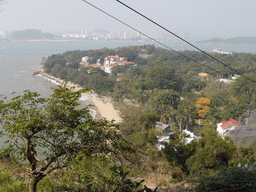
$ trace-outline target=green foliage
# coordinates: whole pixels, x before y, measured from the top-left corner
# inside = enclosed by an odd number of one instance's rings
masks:
[[[155,111],[157,114],[162,115],[165,113],[169,113],[175,109],[177,109],[177,107],[180,101],[180,99],[177,93],[172,90],[154,90],[146,104],[147,105],[153,110],[151,111]]]
[[[152,88],[159,89],[168,89],[179,90],[178,82],[178,78],[177,77],[174,73],[175,73],[174,69],[168,66],[158,66],[153,68],[152,68],[148,74],[149,81],[151,82],[152,86]]]
[[[241,146],[238,150],[236,155],[234,157],[231,162],[231,165],[235,166],[234,167],[238,165],[239,163],[243,166],[245,166],[245,164],[249,165],[253,163],[255,160],[255,153],[252,147],[251,146],[249,147]]]
[[[80,182],[81,186],[79,187],[83,187],[86,188],[86,187],[95,185],[100,186],[104,186],[104,188],[108,190],[112,190],[113,181],[116,175],[116,174],[112,171],[116,169],[116,167],[114,163],[115,162],[112,154],[107,157],[103,155],[99,154],[97,154],[93,156],[88,156],[87,154],[81,153],[76,157],[71,165],[72,169],[67,171],[61,171],[59,177],[58,175],[58,179],[60,183],[64,183],[67,185],[73,186],[76,184],[76,180],[81,180],[82,177],[84,182]]]
[[[185,129],[194,130],[198,127],[197,122],[198,117],[204,117],[203,129],[210,128],[202,131],[202,137],[198,143],[191,146],[183,144],[179,137],[173,139],[166,153],[168,158],[174,167],[173,176],[180,180],[184,179],[184,172],[190,171],[191,174],[212,174],[219,171],[221,166],[234,165],[238,162],[252,162],[254,158],[251,149],[239,149],[237,152],[235,146],[231,140],[227,138],[223,139],[217,136],[217,132],[213,131],[213,126],[220,122],[229,118],[237,119],[248,109],[249,105],[253,110],[256,106],[256,89],[254,84],[242,77],[238,78],[234,83],[226,84],[216,81],[216,79],[223,78],[230,78],[233,73],[231,70],[216,63],[202,53],[195,51],[186,51],[181,52],[191,58],[210,66],[214,66],[218,74],[174,52],[149,45],[140,46],[117,48],[113,50],[104,48],[99,50],[77,51],[70,51],[60,55],[51,55],[45,65],[45,70],[58,77],[69,80],[86,88],[93,88],[97,93],[106,94],[112,97],[114,101],[123,101],[130,104],[127,107],[118,107],[122,114],[123,121],[120,127],[120,131],[124,136],[141,150],[152,152],[156,141],[157,132],[154,128],[155,121],[161,118],[161,121],[171,124],[173,131]],[[106,74],[100,69],[85,67],[78,71],[78,64],[83,56],[90,56],[89,62],[95,63],[98,58],[102,64],[104,56],[116,54],[123,56],[128,57],[128,60],[136,62],[139,67],[121,66],[117,66],[112,69],[112,75]],[[235,69],[241,74],[245,74],[254,79],[252,71],[256,71],[255,54],[237,53],[230,55],[225,55],[217,54],[213,55]],[[205,97],[211,101],[207,108],[203,107],[204,112],[198,115],[195,107],[197,99]],[[209,73],[209,79],[197,76],[202,72]],[[121,81],[116,81],[116,77],[121,77]],[[199,127],[198,131],[200,134],[201,130]],[[156,158],[151,153],[151,157]],[[70,65],[66,66],[67,61]]]
[[[220,136],[219,138],[217,131],[211,130],[207,130],[202,132],[201,138],[198,142],[197,149],[196,153],[188,159],[186,163],[191,174],[195,174],[208,173],[213,171],[218,170],[219,166],[222,165],[227,166],[230,162],[230,161],[236,153],[236,147],[233,142],[233,140],[227,137],[223,140]]]
[[[128,179],[126,178],[129,173],[129,172],[123,170],[123,169],[120,165],[117,170],[115,170],[113,171],[117,174],[117,178],[116,178],[114,183],[113,184],[113,188],[114,186],[113,192],[156,192],[158,187],[157,187],[153,190],[145,186],[143,187],[145,188],[141,188],[141,184],[145,181],[144,180],[138,181],[133,181],[130,179]],[[88,183],[88,178],[82,179],[81,180],[80,176],[78,180],[74,180],[78,185],[71,186],[67,186],[66,184],[61,185],[56,188],[56,191],[63,191],[82,192],[102,192],[107,190],[103,188],[100,188],[96,185],[91,183],[91,182]],[[85,186],[84,187],[84,183],[87,183]]]
[[[64,67],[66,63],[65,60],[64,56],[59,54],[57,55],[52,55],[49,57],[48,58],[45,64],[44,63],[44,68],[51,68],[49,69],[53,68],[56,64],[60,64],[63,68]]]
[[[226,170],[223,170],[219,173],[213,176],[209,177],[204,177],[196,181],[196,183],[200,183],[195,189],[195,191],[201,192],[210,191],[239,191],[248,192],[255,191],[256,189],[255,181],[256,177],[256,173],[255,170],[251,170],[244,168],[230,168]]]
[[[138,55],[138,53],[136,49],[136,47],[131,47],[131,46],[129,47],[124,47],[117,50],[116,53],[122,57],[127,57],[129,61],[134,61]]]
[[[121,105],[120,106],[120,111],[122,111],[122,118],[123,120],[120,126],[120,129],[123,135],[129,139],[136,146],[141,146],[139,147],[145,146],[148,144],[152,145],[156,144],[157,137],[157,132],[155,129],[155,123],[160,120],[160,116],[158,115],[154,112],[147,112],[140,108],[133,106],[127,106],[123,104]]]
[[[196,148],[197,142],[195,141],[193,141],[189,143],[186,142],[186,138],[189,136],[183,133],[182,135],[179,131],[174,133],[170,136],[170,140],[169,143],[165,143],[165,148],[162,150],[168,161],[174,165],[180,167],[183,172],[188,172],[188,168],[186,164],[187,159],[194,155],[196,152]],[[177,176],[173,175],[174,178],[177,178]]]
[[[8,162],[11,160],[7,159],[1,159],[0,168],[0,191],[12,192],[15,191],[27,192],[28,190],[28,180],[25,178],[19,175],[17,172],[19,172],[16,162],[15,166],[12,162]]]
[[[2,114],[1,118],[1,122],[10,139],[8,140],[9,147],[14,148],[18,158],[21,160],[26,160],[30,163],[31,171],[30,173],[32,177],[30,181],[30,186],[33,186],[31,191],[35,191],[36,185],[43,178],[54,170],[68,165],[81,151],[85,151],[87,155],[98,153],[106,154],[111,152],[117,155],[122,155],[124,151],[132,151],[133,149],[127,144],[122,144],[122,142],[127,143],[116,130],[116,125],[105,120],[94,121],[90,115],[87,108],[77,109],[78,103],[81,93],[88,90],[81,90],[74,92],[66,87],[65,84],[56,88],[50,98],[41,98],[39,94],[27,91],[26,90],[23,96],[18,96],[12,99],[11,102],[2,104],[0,109]]]

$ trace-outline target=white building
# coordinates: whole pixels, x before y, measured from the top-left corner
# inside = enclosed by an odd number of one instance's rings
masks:
[[[221,49],[215,49],[214,48],[213,53],[226,54],[230,54],[230,55],[234,53],[230,52],[225,52]]]
[[[188,144],[193,141],[198,139],[196,135],[192,132],[187,130],[188,129],[186,129],[181,132],[184,133],[185,133],[189,136],[185,138],[185,143]]]
[[[158,142],[159,143],[155,146],[160,150],[164,148],[164,145],[162,143],[162,142],[166,142],[169,143],[170,141],[170,135],[172,135],[172,132],[170,132],[166,135],[162,136],[157,136]],[[198,138],[193,132],[189,131],[186,129],[181,132],[184,133],[188,136],[182,141],[186,144],[188,144],[193,141],[198,139]]]
[[[83,58],[82,56],[82,61],[86,61],[87,62],[89,58],[89,56],[84,56]]]
[[[4,31],[0,31],[0,40],[2,38],[6,38],[6,33]]]
[[[235,80],[223,79],[218,79],[217,81],[229,84],[229,83],[233,83],[234,81]]]
[[[234,75],[232,78],[232,80],[235,80],[241,76],[239,75]]]
[[[217,130],[219,134],[219,135],[223,136],[226,133],[232,130],[235,130],[240,124],[235,120],[231,118],[230,117],[228,121],[224,121],[217,124]]]

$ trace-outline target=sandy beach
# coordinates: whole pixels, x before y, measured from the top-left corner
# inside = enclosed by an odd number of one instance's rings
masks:
[[[120,117],[119,111],[115,109],[112,103],[112,99],[108,97],[100,97],[95,93],[92,91],[86,93],[82,93],[82,97],[85,97],[89,99],[92,103],[97,113],[96,118],[106,118],[108,121],[115,120],[116,123],[120,123],[122,120],[121,115]],[[63,83],[64,82],[62,79],[58,78],[55,77],[45,73],[40,74],[44,77],[51,79],[53,82],[59,85]],[[83,88],[78,85],[74,84],[70,82],[67,82],[67,86],[68,88],[75,87],[74,90],[75,92]]]
[[[105,118],[110,121],[113,120],[115,120],[116,123],[120,123],[122,120],[122,119],[119,114],[119,111],[115,109],[112,103],[110,98],[106,97],[103,97],[99,98],[96,93],[91,93],[92,92],[88,93],[83,93],[84,96],[88,97],[90,101],[94,104],[100,114],[101,118]]]

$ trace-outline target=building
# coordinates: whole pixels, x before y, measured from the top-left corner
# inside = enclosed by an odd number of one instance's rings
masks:
[[[232,76],[232,80],[235,80],[241,76],[239,75],[234,74],[236,75]]]
[[[88,66],[100,68],[106,73],[111,73],[112,68],[118,65],[127,65],[136,66],[138,65],[133,62],[128,62],[128,59],[125,57],[119,57],[119,55],[114,55],[116,56],[108,56],[104,58],[104,66],[101,65],[100,60],[101,59],[98,59],[96,64],[89,64],[88,61],[90,58],[87,56],[82,57],[82,61],[80,63],[80,67],[84,67]]]
[[[235,80],[223,79],[219,79],[216,81],[222,82],[228,84],[235,82],[233,81]]]
[[[206,73],[199,73],[198,76],[202,79],[204,79],[209,80],[207,79],[212,78],[212,76]]]
[[[155,127],[155,128],[159,133],[160,135],[167,134],[171,132],[170,127],[169,125],[159,122],[156,122]]]
[[[158,144],[155,146],[160,150],[164,149],[165,146],[164,146],[163,142],[169,143],[170,141],[170,137],[172,134],[171,130],[170,129],[169,125],[168,125],[158,122],[157,121],[155,129],[161,132],[158,132],[163,135],[157,136]],[[188,144],[193,141],[197,140],[198,138],[194,133],[186,129],[182,131],[182,134],[186,134],[186,137],[182,141],[185,145]]]
[[[187,134],[188,137],[185,138],[185,144],[188,144],[193,141],[198,139],[198,137],[192,132],[186,129],[181,132]]]
[[[90,67],[99,68],[103,70],[104,70],[104,66],[96,64],[89,64]]]
[[[85,67],[89,66],[89,63],[86,61],[81,61],[80,63],[80,67]]]
[[[230,52],[225,52],[221,49],[215,49],[214,48],[213,53],[226,54],[230,54],[230,55],[234,53]]]
[[[109,73],[110,74],[113,67],[117,66],[117,64],[110,64],[105,66],[104,64],[104,71],[105,73]]]
[[[104,58],[104,66],[112,64],[117,64],[121,62],[126,62],[129,60],[125,57],[119,57],[119,55],[114,55],[116,56],[108,56]]]
[[[221,136],[229,131],[234,130],[240,125],[237,121],[231,118],[230,117],[228,121],[224,121],[217,124],[217,130],[218,132]]]
[[[88,61],[89,60],[89,56],[84,56],[83,58],[82,56],[82,61]]]
[[[116,56],[108,56],[104,58],[104,71],[107,73],[111,73],[111,69],[116,66],[118,65],[122,65],[120,64],[126,62],[129,60],[125,57],[119,57],[119,55],[114,55]],[[132,63],[134,64],[133,61]]]

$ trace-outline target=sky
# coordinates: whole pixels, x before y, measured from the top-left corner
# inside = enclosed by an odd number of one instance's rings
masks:
[[[122,0],[122,2],[128,5],[162,25],[168,29],[182,36],[186,32],[192,36],[194,35],[211,38],[216,37],[225,38],[241,36],[255,36],[256,28],[256,0],[156,0]],[[110,32],[115,31],[131,31],[130,29],[92,7],[81,0],[11,0],[6,4],[0,6],[0,22],[0,31],[6,30],[9,31],[29,29],[38,29],[44,32],[61,33],[86,30],[91,31],[98,28],[102,28]],[[115,0],[87,0],[91,3],[103,10],[141,31],[149,35],[160,34],[164,32],[163,30],[126,8]]]

